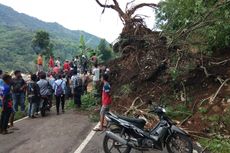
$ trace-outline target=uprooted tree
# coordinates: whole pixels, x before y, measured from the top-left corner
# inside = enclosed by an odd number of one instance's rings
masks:
[[[119,4],[116,0],[104,0],[103,3],[99,0],[95,0],[99,5],[105,9],[109,8],[116,11],[124,24],[124,27],[118,41],[114,46],[114,51],[118,51],[122,53],[121,57],[114,60],[109,63],[111,70],[110,75],[112,79],[111,83],[113,87],[114,105],[126,114],[131,114],[134,112],[149,117],[143,109],[149,101],[166,104],[172,107],[171,113],[177,116],[176,119],[180,120],[180,124],[192,130],[196,128],[202,135],[206,127],[213,129],[213,125],[209,123],[208,119],[203,120],[199,113],[202,112],[205,117],[209,117],[210,114],[220,115],[223,126],[219,127],[220,118],[217,123],[219,131],[226,130],[222,133],[230,133],[229,128],[230,122],[224,118],[230,113],[230,104],[227,111],[222,111],[226,104],[226,98],[219,96],[227,91],[229,93],[230,88],[228,84],[229,80],[230,57],[229,48],[223,49],[230,46],[230,28],[229,24],[230,18],[230,0],[215,0],[211,1],[203,0],[165,0],[158,4],[148,4],[144,3],[133,6],[128,2],[125,10],[122,10]],[[135,15],[135,11],[144,6],[151,7],[156,10],[157,25],[161,32],[155,32],[147,28],[145,24],[142,16]],[[212,110],[213,106],[220,108],[221,115]],[[198,122],[203,125],[197,129],[197,127]],[[218,54],[214,54],[208,50],[218,52]],[[194,50],[198,47],[199,51]]]
[[[139,43],[137,39],[138,35],[139,37],[145,35],[150,34],[153,32],[151,30],[146,27],[144,20],[144,16],[135,14],[138,9],[145,7],[149,7],[154,9],[158,7],[158,5],[154,3],[143,3],[136,5],[132,5],[134,1],[128,2],[126,5],[126,6],[125,10],[122,9],[117,1],[118,0],[112,0],[112,2],[110,2],[107,0],[102,3],[100,0],[96,0],[97,3],[102,7],[103,7],[103,13],[102,11],[103,14],[106,8],[107,10],[107,8],[115,10],[118,14],[124,26],[124,27],[120,36],[119,43],[117,43],[114,47],[114,51],[124,52],[124,50],[131,49],[136,49],[137,46],[133,45],[123,45],[128,43],[126,42],[129,41],[129,43],[134,42],[131,44],[135,44],[135,43],[139,44]],[[134,41],[133,37],[137,37]]]
[[[118,13],[120,18],[124,25],[124,30],[130,30],[138,28],[141,26],[147,27],[144,25],[143,18],[139,15],[135,15],[135,12],[139,9],[143,7],[147,7],[156,8],[157,6],[157,4],[151,3],[143,3],[130,7],[129,6],[135,1],[130,2],[126,4],[126,9],[124,10],[122,10],[117,0],[112,0],[113,2],[113,4],[107,4],[107,0],[105,2],[105,4],[103,4],[99,1],[101,0],[96,0],[96,1],[100,6],[104,8],[103,13],[106,8],[110,8],[114,10]]]

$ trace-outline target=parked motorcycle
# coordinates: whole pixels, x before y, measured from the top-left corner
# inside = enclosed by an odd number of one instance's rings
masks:
[[[116,153],[114,152],[123,153],[130,153],[132,149],[143,151],[158,150],[163,151],[165,147],[169,153],[193,153],[193,145],[191,140],[188,134],[181,129],[174,125],[172,121],[166,114],[166,110],[162,107],[157,107],[150,113],[154,113],[158,115],[160,121],[154,128],[150,130],[146,130],[144,127],[146,123],[146,121],[142,119],[126,118],[128,117],[119,116],[112,113],[109,113],[105,116],[108,123],[108,128],[105,135],[103,143],[104,152],[107,153]]]

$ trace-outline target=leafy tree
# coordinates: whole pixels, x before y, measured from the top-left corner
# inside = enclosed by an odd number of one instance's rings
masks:
[[[174,45],[186,46],[190,45],[195,46],[200,49],[209,51],[218,48],[227,47],[230,43],[230,23],[229,25],[230,17],[230,0],[214,0],[210,1],[206,0],[165,0],[158,5],[160,6],[158,10],[156,10],[157,16],[157,27],[163,30],[163,32],[168,38],[169,42],[169,46]]]
[[[86,45],[85,40],[83,35],[81,35],[80,38],[79,43],[79,47],[81,54],[85,54],[86,48],[87,48]]]
[[[107,61],[111,59],[112,57],[112,53],[111,49],[107,47],[107,44],[105,39],[101,39],[100,44],[99,42],[98,48],[99,54],[101,54],[101,56],[100,56],[102,61]]]
[[[37,53],[36,54],[40,53],[44,55],[45,55],[46,59],[47,58],[51,55],[53,55],[52,50],[54,45],[51,43],[50,42],[50,37],[48,32],[41,30],[39,31],[37,31],[33,39],[32,40],[32,46],[33,50]]]

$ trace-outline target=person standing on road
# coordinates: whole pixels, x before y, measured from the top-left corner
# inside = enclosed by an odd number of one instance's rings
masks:
[[[38,72],[44,71],[43,70],[43,59],[41,54],[39,54],[37,60],[37,66]]]
[[[27,87],[26,83],[22,77],[21,72],[22,71],[16,70],[14,73],[15,77],[12,82],[13,94],[13,101],[14,107],[13,107],[15,112],[19,111],[18,110],[18,106],[20,106],[21,112],[25,113],[25,95],[26,87]]]
[[[90,81],[90,79],[87,72],[86,71],[82,77],[83,87],[83,94],[87,94],[87,91],[88,85]]]
[[[82,73],[87,72],[88,60],[86,56],[84,55],[82,55],[81,62],[81,69]]]
[[[0,109],[2,107],[2,103],[3,93],[2,89],[4,84],[4,81],[2,79],[3,72],[4,71],[0,70]]]
[[[70,70],[70,65],[68,60],[67,60],[64,62],[63,69],[66,74],[68,74]]]
[[[97,53],[93,53],[93,56],[91,57],[91,61],[93,65],[94,65],[98,64],[98,60],[96,54]]]
[[[37,75],[36,74],[32,74],[31,76],[31,80],[28,84],[27,89],[27,95],[29,103],[28,114],[29,117],[32,118],[36,118],[34,114],[35,114],[35,110],[37,105],[38,105],[40,98],[40,89],[37,83],[36,84],[37,79]]]
[[[71,78],[72,90],[73,92],[74,102],[76,106],[76,107],[80,108],[81,106],[81,97],[83,90],[83,82],[81,77],[79,73],[75,72],[74,73],[74,74]]]
[[[103,84],[102,95],[102,104],[100,114],[100,124],[99,128],[95,128],[94,131],[102,131],[104,126],[105,120],[105,114],[109,112],[112,101],[111,94],[111,87],[108,81],[109,78],[107,74],[104,74],[102,80]]]
[[[49,70],[51,73],[55,65],[54,62],[53,56],[50,56],[49,63],[48,64]]]
[[[3,72],[4,71],[0,70],[0,108],[2,108],[3,92],[4,81],[2,79]],[[1,117],[0,119],[0,128],[1,126]]]
[[[59,56],[55,62],[55,64],[60,70],[61,66],[60,57]]]
[[[50,85],[48,81],[46,79],[46,73],[44,72],[40,72],[39,77],[40,79],[37,83],[40,89],[40,92],[41,100],[44,100],[42,101],[49,104],[49,106],[51,106],[50,102],[49,101],[49,96],[51,95],[50,90]],[[36,106],[36,110],[39,110],[42,106],[44,104],[40,101],[38,105]]]
[[[93,85],[96,92],[96,96],[97,95],[101,92],[99,92],[100,88],[99,90],[100,82],[100,69],[99,69],[97,64],[95,64],[95,66],[92,72],[93,76]]]
[[[2,105],[3,107],[1,115],[0,132],[1,133],[5,135],[5,134],[9,134],[9,132],[7,131],[9,119],[11,114],[13,111],[13,103],[12,99],[11,86],[10,86],[12,79],[10,75],[5,74],[4,76],[3,74],[3,80],[4,82],[2,90],[3,94]]]
[[[53,73],[56,75],[59,74],[60,70],[60,67],[58,67],[57,63],[53,69]]]
[[[55,82],[53,87],[55,95],[56,101],[56,105],[57,115],[59,115],[59,110],[60,104],[61,102],[62,110],[63,114],[64,112],[65,101],[65,97],[64,93],[65,95],[66,84],[64,80],[62,80],[62,76],[60,74],[57,76],[57,80]]]

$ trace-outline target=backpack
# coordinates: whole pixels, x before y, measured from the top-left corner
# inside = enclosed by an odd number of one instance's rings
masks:
[[[28,86],[27,91],[28,95],[33,95],[34,93],[34,88],[32,83],[29,83]]]
[[[57,85],[56,94],[56,96],[60,96],[63,95],[63,91],[62,86],[63,80],[60,85]]]
[[[75,81],[75,87],[81,87],[83,84],[82,78],[81,77],[77,77]]]

